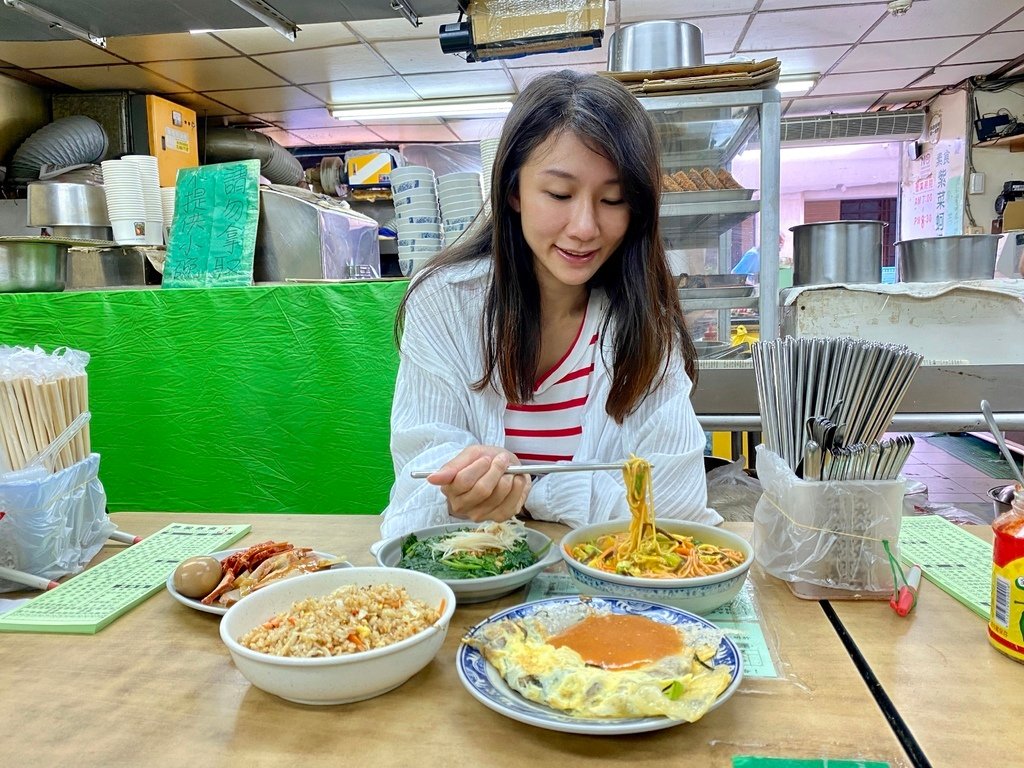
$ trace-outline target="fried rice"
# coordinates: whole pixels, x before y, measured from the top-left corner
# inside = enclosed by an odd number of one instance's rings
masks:
[[[313,658],[345,655],[387,646],[413,636],[433,625],[440,617],[440,611],[410,597],[404,587],[383,584],[379,585],[346,585],[325,596],[309,598],[294,603],[288,611],[280,613],[238,638],[240,644],[251,650],[276,656]]]

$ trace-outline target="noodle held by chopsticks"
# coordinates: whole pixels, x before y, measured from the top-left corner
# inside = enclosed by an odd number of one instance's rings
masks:
[[[722,572],[734,567],[744,560],[744,555],[739,551],[697,541],[693,537],[674,534],[657,528],[655,521],[650,462],[632,455],[625,463],[623,470],[627,502],[632,516],[627,532],[599,536],[596,540],[576,545],[569,553],[581,563],[603,571],[646,578],[681,578],[703,576]]]

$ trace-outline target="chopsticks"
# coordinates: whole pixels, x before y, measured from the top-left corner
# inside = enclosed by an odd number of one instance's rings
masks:
[[[514,465],[507,468],[504,474],[511,474],[515,475],[522,474],[538,475],[563,472],[621,470],[625,467],[625,463],[605,463],[601,464],[562,464],[540,465]],[[423,479],[440,470],[433,471],[414,471],[409,474],[413,479]]]

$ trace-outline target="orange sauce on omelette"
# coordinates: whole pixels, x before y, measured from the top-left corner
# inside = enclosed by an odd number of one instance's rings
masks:
[[[608,669],[632,669],[683,651],[683,638],[676,629],[641,616],[616,614],[589,617],[546,640],[549,644],[558,647],[567,647],[577,652],[586,663]]]

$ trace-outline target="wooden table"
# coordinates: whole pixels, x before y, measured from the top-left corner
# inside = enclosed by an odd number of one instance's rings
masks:
[[[916,608],[904,619],[878,602],[831,601],[830,605],[931,765],[935,768],[973,766],[1017,766],[1024,762],[1024,741],[1020,734],[1020,703],[1024,697],[1024,666],[991,648],[987,636],[987,621],[923,578]],[[991,542],[992,532],[989,526],[964,526],[980,537]]]
[[[746,679],[731,701],[698,722],[646,734],[616,737],[589,737],[542,730],[510,720],[481,705],[462,688],[453,660],[463,631],[501,608],[521,602],[523,594],[457,610],[444,648],[430,665],[397,690],[363,703],[319,708],[289,703],[252,687],[234,667],[218,636],[218,617],[184,607],[162,591],[93,636],[0,634],[1,762],[11,765],[270,766],[355,764],[367,768],[453,764],[469,766],[560,766],[612,762],[641,766],[730,766],[733,755],[875,759],[906,767],[909,761],[819,604],[793,599],[784,585],[763,575],[756,564],[752,570],[756,601],[782,676],[777,680]],[[243,544],[274,537],[344,555],[355,564],[373,565],[367,546],[378,537],[378,517],[119,513],[112,516],[121,529],[145,536],[172,521],[253,524]],[[117,552],[123,545],[110,544],[94,562]],[[540,525],[547,533],[561,536],[561,526]],[[728,526],[749,534],[749,523]]]

